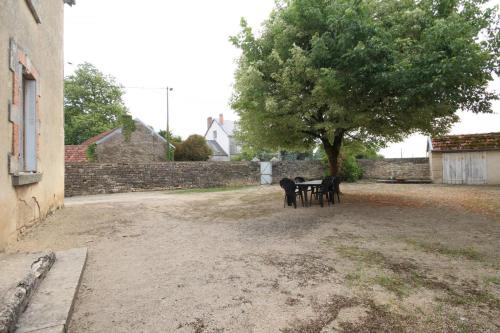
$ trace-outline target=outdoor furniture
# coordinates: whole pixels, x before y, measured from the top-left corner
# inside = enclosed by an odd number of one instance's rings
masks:
[[[297,188],[302,192],[307,194],[308,191],[311,191],[311,196],[315,193],[318,187],[321,187],[322,180],[314,180],[310,181],[306,181],[301,183],[296,183]],[[307,207],[308,203],[308,197],[306,194],[305,199],[305,204]]]
[[[304,207],[304,199],[303,192],[299,189],[297,187],[294,181],[288,178],[283,178],[280,182],[280,186],[284,189],[285,193],[284,200],[284,207],[285,209],[286,205],[290,206],[294,205],[294,208],[297,208],[297,202],[296,200],[298,195],[301,199],[302,204]]]
[[[333,195],[333,181],[332,177],[327,177],[322,180],[320,185],[316,190],[315,195],[318,200],[319,198],[320,206],[323,207],[323,196],[326,196],[327,201],[329,206],[332,201]],[[311,192],[311,202],[312,200],[312,196],[313,194]]]
[[[304,194],[307,200],[308,191],[314,192],[314,188],[315,189],[313,186],[310,190],[308,187],[303,187],[297,186],[299,190],[303,192],[303,196]],[[294,180],[296,184],[303,183],[306,181],[304,177],[298,176],[294,178]]]

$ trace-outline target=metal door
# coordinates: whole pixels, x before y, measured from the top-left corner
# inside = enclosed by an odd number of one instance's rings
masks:
[[[466,153],[443,153],[443,182],[447,184],[485,184],[487,175],[486,168],[486,156],[485,152],[470,152]]]
[[[272,181],[272,163],[270,162],[260,162],[261,178],[261,185],[271,185]]]

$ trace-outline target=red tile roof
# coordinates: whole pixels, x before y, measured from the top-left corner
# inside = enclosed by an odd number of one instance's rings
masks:
[[[81,144],[81,145],[88,146],[94,143],[95,143],[115,130],[116,129],[112,129],[105,131],[100,134],[88,139],[82,143]]]
[[[95,143],[102,138],[106,136],[116,129],[112,129],[101,133],[85,141],[79,145],[65,145],[65,162],[70,163],[83,163],[87,162],[87,158],[86,153],[88,146]]]
[[[65,162],[70,163],[82,163],[87,162],[86,151],[88,146],[80,145],[66,145],[65,148]]]
[[[500,150],[500,131],[495,133],[472,134],[460,135],[450,135],[432,139],[432,151],[441,151],[445,152],[456,151],[473,151],[496,150]]]

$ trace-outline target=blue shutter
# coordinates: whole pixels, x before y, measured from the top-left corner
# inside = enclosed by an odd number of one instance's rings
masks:
[[[24,149],[24,171],[31,172],[36,172],[37,168],[36,136],[37,132],[36,126],[37,122],[36,115],[36,80],[24,80]]]

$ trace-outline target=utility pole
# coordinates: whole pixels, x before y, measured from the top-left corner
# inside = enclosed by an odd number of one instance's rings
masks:
[[[167,115],[166,132],[167,150],[167,160],[170,161],[170,147],[169,128],[169,91],[171,91],[174,89],[172,88],[167,86],[166,88],[167,108]]]

